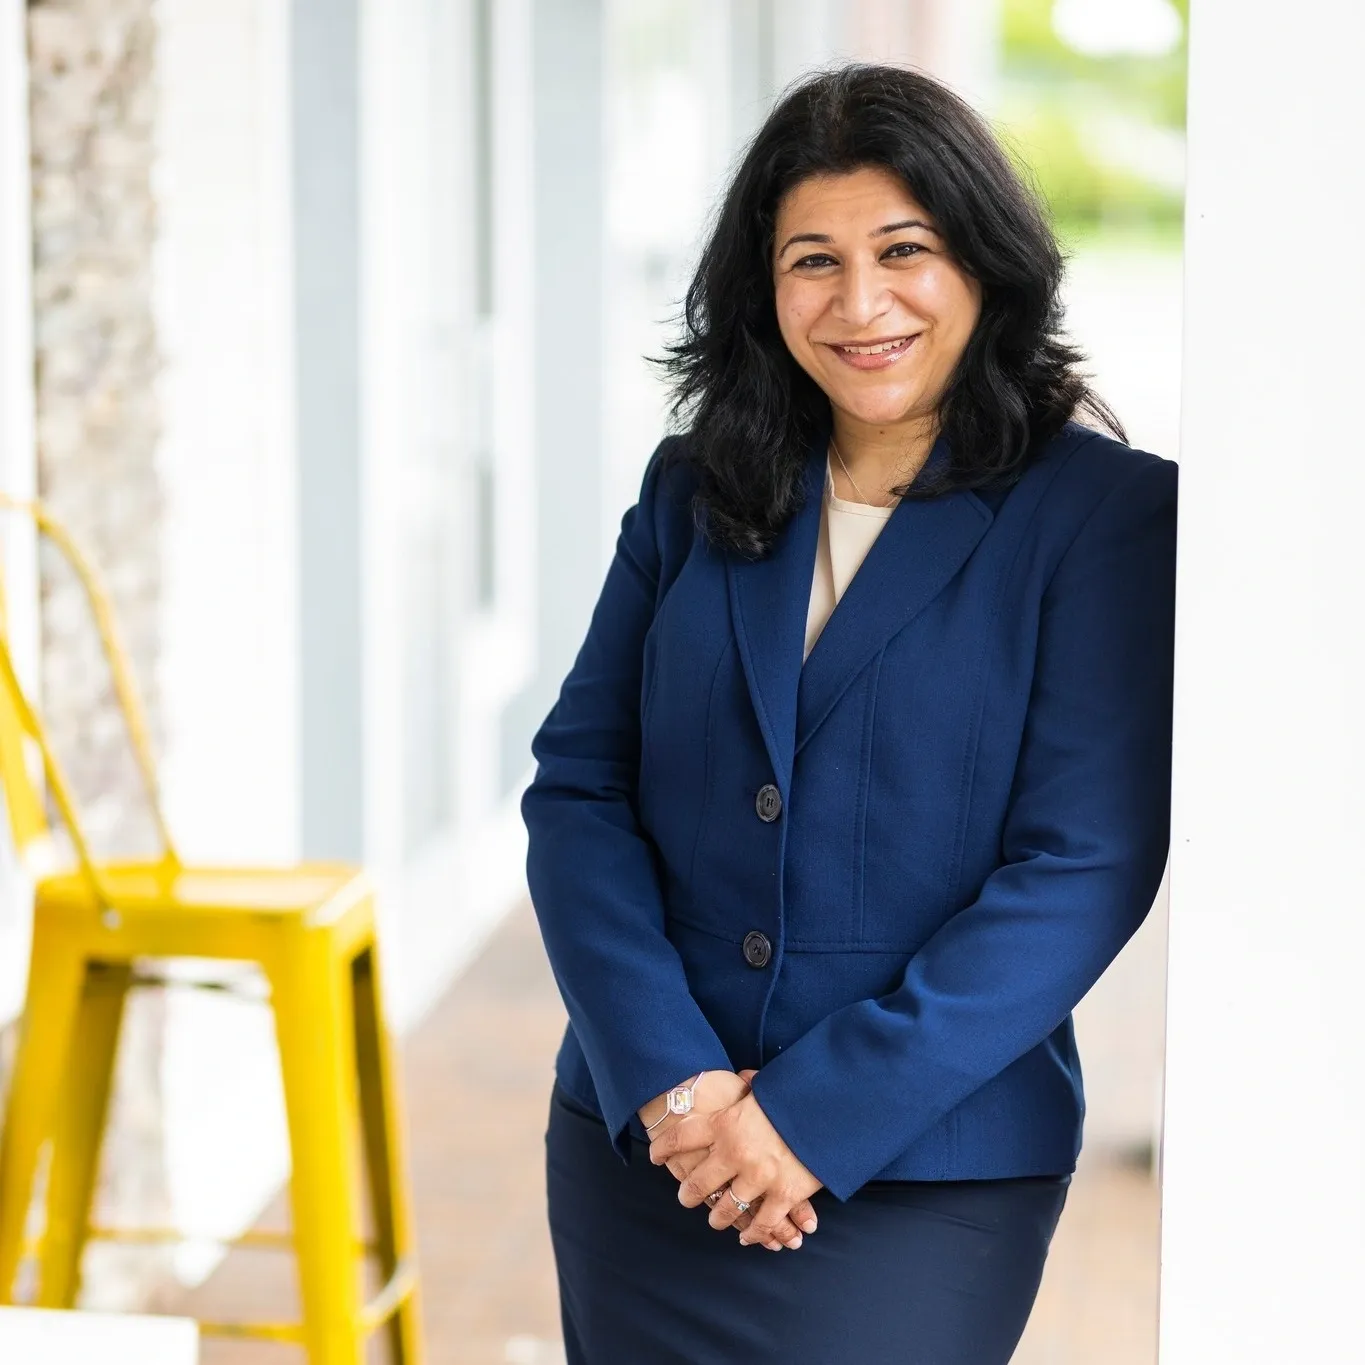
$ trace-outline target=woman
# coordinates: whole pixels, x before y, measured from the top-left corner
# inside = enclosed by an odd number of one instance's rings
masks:
[[[534,745],[539,771],[525,798],[531,894],[569,1017],[548,1130],[549,1209],[569,1361],[605,1365],[900,1362],[1001,1365],[1021,1337],[1079,1149],[1083,1101],[1070,1012],[1145,917],[1159,884],[1168,847],[1176,465],[1129,447],[1060,335],[1060,257],[1043,215],[982,122],[945,88],[911,71],[858,65],[808,79],[781,100],[739,165],[687,296],[684,334],[668,360],[687,434],[664,441],[647,468],[580,655]],[[1113,437],[1074,420],[1089,412]]]

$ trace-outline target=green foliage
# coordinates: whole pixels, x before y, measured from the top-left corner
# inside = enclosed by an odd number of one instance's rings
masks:
[[[1167,238],[1179,227],[1183,213],[1183,195],[1101,155],[1082,137],[1078,119],[1064,100],[1024,100],[1007,110],[998,130],[1007,149],[1038,189],[1050,209],[1060,235],[1069,239],[1085,238],[1113,230],[1133,234],[1149,227],[1155,235]]]
[[[1053,0],[1002,0],[1003,89],[998,127],[1016,159],[1028,169],[1050,207],[1060,235],[1073,241],[1118,231],[1150,235],[1167,241],[1180,230],[1184,195],[1126,158],[1116,141],[1107,147],[1097,128],[1151,129],[1168,143],[1183,133],[1186,113],[1186,42],[1161,57],[1120,56],[1097,58],[1074,51],[1057,36],[1052,23]],[[1188,0],[1174,0],[1188,30]]]

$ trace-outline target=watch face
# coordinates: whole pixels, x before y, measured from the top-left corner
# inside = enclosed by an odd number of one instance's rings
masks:
[[[685,1114],[691,1111],[693,1102],[692,1091],[687,1088],[677,1088],[669,1093],[667,1104],[669,1111],[675,1114]]]

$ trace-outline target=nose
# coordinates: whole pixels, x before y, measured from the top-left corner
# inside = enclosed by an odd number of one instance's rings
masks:
[[[834,301],[834,310],[840,320],[855,328],[864,328],[891,308],[891,295],[875,262],[854,261],[848,262],[841,276],[839,292]]]

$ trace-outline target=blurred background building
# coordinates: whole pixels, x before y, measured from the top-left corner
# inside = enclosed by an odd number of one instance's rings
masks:
[[[727,168],[782,86],[808,68],[852,56],[913,63],[944,77],[990,115],[1049,200],[1068,252],[1070,325],[1135,444],[1177,458],[1186,0],[28,0],[0,0],[0,484],[40,492],[89,544],[111,583],[156,720],[169,814],[190,857],[363,859],[379,880],[394,1004],[405,1029],[436,1021],[491,934],[511,934],[526,953],[518,792],[529,774],[529,742],[577,648],[623,511],[665,423],[666,397],[645,357],[659,354]],[[252,1220],[285,1178],[284,1131],[268,1017],[239,1003],[176,994],[140,997],[127,1039],[106,1199],[206,1230],[228,1231]],[[1155,1339],[1156,1187],[1149,1169],[1160,1122],[1164,897],[1156,912],[1079,1016],[1091,1098],[1095,1206],[1080,1185],[1063,1225],[1119,1241],[1119,1286],[1139,1361]],[[77,641],[65,585],[12,536],[6,543],[15,630],[103,838],[121,848],[140,837],[106,689]],[[90,1303],[136,1303],[171,1277],[194,1284],[216,1264],[208,1244],[164,1262],[147,1256],[91,1263]],[[0,1022],[21,1008],[27,940],[22,880],[7,859],[0,896]],[[1075,1241],[1071,1305],[1108,1292],[1082,1278],[1097,1242]],[[499,1356],[535,1361],[543,1313]],[[535,1033],[532,1085],[548,1086],[550,1054]],[[1055,1345],[1037,1361],[1099,1360]],[[547,977],[529,1009],[557,1009]]]

